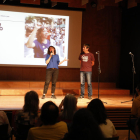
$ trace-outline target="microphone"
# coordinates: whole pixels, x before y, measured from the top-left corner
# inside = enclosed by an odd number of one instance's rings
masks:
[[[97,51],[96,54],[99,54],[99,51]]]
[[[51,50],[50,55],[53,55],[52,51]]]
[[[130,52],[129,53],[130,55],[134,55]]]

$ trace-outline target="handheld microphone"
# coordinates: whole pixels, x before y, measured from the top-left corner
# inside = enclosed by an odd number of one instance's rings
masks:
[[[52,51],[51,50],[50,55],[53,55]]]
[[[129,53],[130,55],[134,55],[130,52]]]
[[[99,51],[97,51],[96,54],[99,54]]]

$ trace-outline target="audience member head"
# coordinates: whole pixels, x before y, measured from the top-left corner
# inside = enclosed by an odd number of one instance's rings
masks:
[[[103,139],[103,135],[97,123],[93,117],[91,112],[87,109],[83,108],[84,109],[79,109],[74,115],[73,119],[73,123],[69,132],[67,136],[68,138],[66,139],[81,140],[101,140]]]
[[[74,95],[70,94],[67,94],[64,99],[63,101],[63,105],[64,109],[62,113],[62,118],[65,119],[72,120],[74,114],[77,108],[77,99]]]
[[[38,94],[34,91],[31,91],[27,92],[25,96],[24,101],[23,111],[26,112],[31,112],[37,115],[39,107],[39,101]]]
[[[87,109],[91,111],[93,115],[93,116],[99,125],[104,123],[105,125],[106,123],[106,121],[107,117],[105,108],[102,101],[100,99],[96,98],[97,99],[94,99],[88,104]]]
[[[140,84],[138,84],[136,88],[137,95],[140,95]]]
[[[137,140],[140,140],[140,116],[136,122],[136,123],[135,129],[136,127],[135,131],[136,129],[136,134]]]
[[[41,109],[41,116],[40,117],[44,125],[52,125],[56,123],[59,115],[59,110],[57,106],[51,101],[47,101],[49,102],[44,103]]]

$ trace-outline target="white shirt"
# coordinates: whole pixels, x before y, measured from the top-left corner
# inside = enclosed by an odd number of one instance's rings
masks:
[[[106,124],[100,124],[99,126],[105,138],[112,138],[112,136],[117,134],[116,130],[112,122],[108,119],[106,119],[106,123],[108,124],[104,125]]]

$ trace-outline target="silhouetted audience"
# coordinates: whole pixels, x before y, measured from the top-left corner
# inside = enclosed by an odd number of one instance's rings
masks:
[[[39,99],[38,94],[34,91],[30,91],[26,93],[24,100],[24,104],[23,109],[22,111],[18,111],[16,114],[16,124],[18,129],[18,125],[20,124],[27,125],[32,125],[36,126],[38,122],[39,114],[38,112],[39,108]]]
[[[136,88],[136,91],[138,96],[133,100],[131,112],[132,114],[133,115],[137,117],[140,117],[140,84],[138,84]]]
[[[16,140],[26,140],[27,138],[28,132],[31,127],[37,126],[41,124],[40,120],[39,119],[39,112],[38,114],[39,106],[39,99],[38,94],[34,91],[31,91],[27,92],[24,98],[24,103],[23,110],[21,111],[16,112],[15,119],[15,123],[14,134],[16,138]]]
[[[107,120],[107,116],[105,108],[103,103],[100,99],[96,98],[98,99],[94,99],[88,104],[87,109],[91,111],[94,118],[97,122],[99,126],[102,131],[103,134],[105,138],[109,138],[116,137],[117,135],[116,129],[115,128],[112,122],[108,119]]]
[[[59,119],[68,123],[72,123],[71,122],[73,118],[73,116],[77,109],[77,99],[74,95],[70,94],[67,94],[60,104],[59,107],[59,113],[60,111]]]
[[[138,117],[140,117],[140,84],[138,84],[136,88],[137,96],[133,101],[131,111],[131,117],[127,122],[128,125],[130,130],[136,135],[135,128],[136,122]]]
[[[30,129],[28,135],[27,140],[60,140],[64,137],[65,133],[67,133],[68,132],[66,123],[62,121],[58,122],[57,122],[59,114],[59,110],[58,108],[53,102],[49,101],[45,103],[44,103],[41,109],[41,117],[40,115],[41,120],[43,123],[44,124],[40,127],[34,127]]]
[[[9,122],[8,118],[5,112],[4,111],[0,111],[0,125],[7,124],[8,124],[8,130],[7,134],[10,135],[11,134],[11,130],[12,130],[10,125]]]
[[[84,109],[80,109],[74,114],[73,121],[70,131],[66,134],[63,140],[103,140],[104,138],[102,133],[97,123],[94,119],[91,112],[87,109],[83,108]]]
[[[137,140],[140,140],[140,117],[139,117],[136,122],[136,123],[135,127]]]

